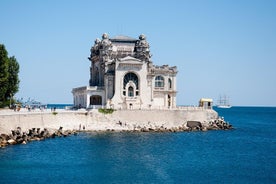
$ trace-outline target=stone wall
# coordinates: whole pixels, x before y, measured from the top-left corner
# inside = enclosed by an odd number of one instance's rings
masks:
[[[119,130],[131,130],[137,126],[147,126],[145,125],[163,126],[167,128],[182,126],[189,121],[198,121],[204,124],[218,118],[218,114],[213,110],[119,110],[115,111],[111,114],[103,114],[98,112],[98,110],[93,110],[88,112],[84,111],[61,111],[56,114],[49,112],[34,113],[28,112],[20,113],[16,112],[8,114],[0,114],[0,133],[10,133],[11,130],[15,130],[17,127],[21,127],[22,131],[26,131],[32,128],[38,128],[57,129],[62,126],[64,130],[87,130],[104,131],[108,129]]]

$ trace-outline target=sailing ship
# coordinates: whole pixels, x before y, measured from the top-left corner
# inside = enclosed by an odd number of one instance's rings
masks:
[[[229,102],[229,96],[228,98],[225,94],[224,96],[220,96],[218,101],[217,106],[219,108],[231,108],[232,107]]]

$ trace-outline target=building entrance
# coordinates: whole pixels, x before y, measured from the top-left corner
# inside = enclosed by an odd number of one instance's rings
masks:
[[[98,95],[94,95],[90,97],[90,105],[102,105],[102,97]]]

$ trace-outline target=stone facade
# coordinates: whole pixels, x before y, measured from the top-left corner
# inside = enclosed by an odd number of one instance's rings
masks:
[[[169,67],[168,65],[158,66],[153,65],[151,59],[150,48],[145,36],[141,35],[136,39],[124,36],[118,36],[114,38],[110,38],[106,33],[102,35],[102,40],[96,38],[94,45],[91,49],[91,53],[89,59],[91,62],[89,86],[74,88],[72,91],[74,98],[74,105],[78,107],[89,108],[97,108],[101,107],[119,109],[170,109],[176,107],[176,81],[177,67]]]

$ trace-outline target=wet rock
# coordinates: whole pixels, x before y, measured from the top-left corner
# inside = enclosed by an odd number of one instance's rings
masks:
[[[233,128],[232,125],[227,122],[223,119],[221,118],[217,118],[219,119],[216,119],[212,121],[209,122],[209,124],[208,129],[211,130],[228,130]]]
[[[38,136],[40,133],[40,128],[39,129],[38,127],[36,132]]]
[[[0,136],[2,140],[6,140],[10,139],[10,136],[6,134],[1,134]]]
[[[202,129],[202,131],[208,131],[208,129],[205,125]]]
[[[19,137],[21,138],[17,138],[16,141],[17,144],[20,144],[24,141],[23,138]]]
[[[150,131],[154,131],[154,129],[152,128],[147,129]]]
[[[18,143],[13,139],[10,139],[6,141],[9,143],[7,144],[13,145]]]
[[[14,136],[16,135],[16,132],[13,130],[10,131],[12,132],[11,135]]]
[[[145,127],[143,127],[143,129],[142,127],[140,131],[143,132],[149,132],[149,130]]]
[[[43,140],[47,138],[54,138],[57,136],[61,137],[62,136],[66,137],[72,134],[77,135],[76,131],[66,130],[67,131],[62,131],[62,127],[55,131],[51,131],[53,132],[51,134],[45,127],[42,131],[40,128],[34,128],[30,129],[26,132],[22,132],[21,128],[19,127],[18,126],[16,130],[11,130],[11,134],[9,135],[5,134],[1,134],[0,137],[0,147],[2,147],[2,148],[8,145],[21,144],[27,144],[27,142],[32,141],[38,141]]]
[[[21,128],[22,127],[17,127],[16,131],[15,129],[15,134],[18,136],[22,135]]]

